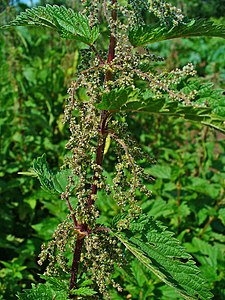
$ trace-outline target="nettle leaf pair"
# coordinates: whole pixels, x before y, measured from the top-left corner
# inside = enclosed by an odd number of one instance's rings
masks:
[[[188,76],[182,81],[183,87],[176,95],[167,83],[167,75],[157,78],[143,72],[136,68],[133,72],[138,74],[141,79],[149,83],[149,88],[126,85],[102,91],[97,101],[93,105],[103,117],[100,124],[102,131],[96,154],[97,158],[96,164],[101,167],[103,157],[105,140],[107,133],[107,123],[104,117],[122,112],[142,112],[164,114],[196,121],[225,132],[225,99],[220,90],[212,90],[210,85],[201,84],[200,80],[191,80]],[[159,223],[154,221],[146,213],[138,218],[131,220],[129,228],[117,230],[116,226],[106,229],[107,233],[115,238],[146,267],[150,270],[161,280],[173,288],[186,299],[210,299],[212,296],[206,283],[191,257],[173,236]],[[12,26],[37,26],[46,27],[57,31],[63,38],[76,40],[87,45],[99,56],[94,44],[100,39],[99,29],[97,25],[90,26],[88,17],[63,6],[48,6],[29,9],[22,13],[8,25],[2,26],[6,28]],[[134,48],[148,44],[169,39],[193,36],[210,36],[225,37],[225,27],[221,25],[216,25],[211,22],[203,20],[184,20],[183,22],[166,26],[159,23],[151,25],[133,26],[126,32],[129,44]],[[49,169],[45,155],[34,161],[34,172],[38,177],[43,188],[51,193],[65,193],[69,183],[68,178],[73,177],[73,184],[67,192],[67,199],[78,183],[70,170],[65,170],[54,174]],[[86,223],[79,223],[72,214],[76,229],[80,236],[76,248],[79,255],[74,257],[75,264],[79,260],[82,247],[83,239],[92,232]],[[100,59],[99,69],[104,65],[105,69],[101,69],[113,82],[113,73],[121,67],[113,63],[113,59],[106,61]],[[74,283],[78,270],[77,264],[71,268],[74,272],[72,276],[73,287],[70,295],[77,295],[86,296],[89,290],[91,296],[95,294],[94,290],[85,287],[86,293],[77,293],[83,288]],[[92,193],[87,205],[87,213],[94,204],[94,197],[97,193],[98,184],[94,183],[98,180],[97,174],[100,170],[95,170],[92,187]],[[112,58],[116,44],[115,33],[111,34],[109,49]],[[185,94],[195,90],[194,100],[186,99]],[[150,88],[153,83],[160,92],[157,97],[154,89]],[[50,288],[48,297],[54,297]],[[113,16],[115,23],[111,27],[116,27],[115,12]],[[116,139],[123,145],[121,139]],[[20,299],[25,299],[21,293]],[[114,13],[117,6],[113,6]],[[32,292],[27,293],[30,297]],[[38,293],[37,289],[33,292]],[[114,137],[115,133],[110,135]]]
[[[117,91],[117,96],[123,103],[119,103],[111,100],[111,94],[107,94],[103,93],[102,98],[102,102],[97,107],[104,110],[111,110],[113,106],[113,111],[143,111],[151,113],[155,113],[166,114],[191,120],[199,121],[203,124],[225,132],[225,125],[224,121],[225,113],[225,101],[221,90],[207,90],[213,92],[205,98],[204,95],[197,95],[197,101],[193,101],[193,105],[186,105],[184,106],[179,103],[169,101],[166,97],[155,100],[150,98],[144,99],[141,92],[137,90],[135,94],[139,93],[138,98],[129,96],[129,100],[125,101],[121,94],[130,95],[130,88],[123,90]],[[40,7],[29,9],[22,13],[13,21],[9,25],[1,26],[4,28],[15,26],[34,26],[47,27],[57,31],[61,37],[68,39],[73,39],[81,42],[87,45],[92,46],[99,36],[99,30],[98,26],[90,27],[88,18],[80,13],[64,7],[55,5],[46,5],[46,7]],[[225,27],[203,19],[197,20],[188,20],[180,24],[167,26],[163,26],[158,23],[151,25],[146,25],[135,28],[131,28],[128,34],[130,43],[135,47],[143,46],[148,44],[171,39],[180,38],[204,36],[225,38]],[[205,87],[200,85],[197,90],[201,90]],[[214,101],[211,106],[212,96]],[[191,84],[188,81],[187,86]]]

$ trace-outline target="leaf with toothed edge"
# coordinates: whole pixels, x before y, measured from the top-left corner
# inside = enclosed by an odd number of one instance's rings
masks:
[[[174,101],[165,96],[161,98],[154,98],[150,91],[148,90],[144,92],[138,89],[127,88],[114,89],[107,93],[103,93],[102,98],[100,103],[96,104],[97,109],[106,110],[114,112],[127,111],[142,112],[166,115],[183,118],[189,120],[196,121],[225,133],[225,120],[223,114],[219,115],[224,111],[222,104],[215,104],[220,101],[222,102],[224,98],[223,96],[219,97],[220,90],[215,90],[205,87],[206,90],[210,90],[208,97],[203,98],[207,91],[201,92],[201,87],[199,87],[199,98],[191,105],[184,105],[178,101]],[[209,107],[202,104],[202,99],[206,101],[209,97]],[[214,98],[215,103],[211,102]]]
[[[152,217],[144,214],[137,219],[131,222],[129,229],[118,232],[113,231],[112,233],[125,247],[128,250],[146,267],[151,271],[162,281],[176,290],[184,299],[191,300],[195,300],[200,299],[204,300],[211,299],[213,295],[209,291],[209,285],[201,275],[200,271],[191,257],[180,244],[179,241],[174,238],[172,233],[166,230],[166,228],[160,223],[152,219]]]
[[[50,193],[53,194],[60,194],[66,191],[66,189],[69,183],[69,176],[73,177],[73,183],[70,189],[71,192],[74,189],[77,184],[77,178],[75,178],[72,174],[71,170],[67,169],[62,170],[56,173],[54,173],[50,170],[46,159],[46,155],[44,154],[33,161],[33,173],[31,174],[35,174],[38,178],[41,184],[41,186],[45,191]]]
[[[214,37],[218,37],[225,38],[225,25],[218,25],[209,20],[201,19],[195,19],[197,20],[192,19],[184,23],[180,23],[176,26],[174,25],[162,26],[158,23],[151,25],[144,25],[140,27],[133,29],[129,32],[129,40],[134,47],[142,46],[153,43],[171,39],[179,38],[196,37],[203,36]]]
[[[2,26],[2,28],[6,28],[14,26],[32,26],[47,27],[57,31],[63,38],[69,39],[73,39],[78,40],[86,44],[91,45],[95,42],[99,34],[99,30],[97,26],[91,28],[87,17],[78,12],[74,12],[71,8],[67,9],[65,6],[49,5],[47,3],[46,7],[40,6],[29,9],[27,9],[19,15],[12,21],[7,25]]]

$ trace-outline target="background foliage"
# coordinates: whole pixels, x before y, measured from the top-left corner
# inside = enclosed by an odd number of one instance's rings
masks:
[[[0,248],[1,263],[0,278],[0,299],[16,299],[16,293],[40,281],[38,274],[43,272],[36,263],[41,244],[49,239],[58,222],[63,220],[67,209],[57,197],[53,197],[43,191],[36,179],[18,173],[28,171],[32,166],[32,161],[45,152],[51,167],[57,169],[66,153],[64,147],[69,135],[61,121],[68,83],[75,77],[81,55],[79,42],[60,40],[56,34],[43,31],[38,33],[33,29],[19,27],[7,32],[0,32],[0,53],[1,75],[0,90],[1,107],[0,114],[1,146],[0,187],[1,191],[0,208],[1,217]],[[144,212],[163,222],[178,236],[183,245],[194,257],[211,286],[215,299],[225,299],[224,265],[225,241],[224,233],[225,223],[224,191],[225,187],[225,148],[224,135],[195,124],[172,118],[134,114],[130,114],[129,122],[130,129],[137,140],[156,162],[153,166],[144,166],[155,179],[154,183],[147,186],[152,190],[152,200],[140,199]],[[159,54],[166,58],[166,62],[156,63],[160,70],[166,66],[170,69],[192,62],[203,79],[209,79],[218,87],[224,88],[225,72],[224,52],[225,48],[224,41],[216,38],[199,38],[151,44],[149,47],[154,54]],[[120,293],[112,292],[112,299],[180,299],[172,290],[161,283],[134,259],[131,264],[131,268],[126,271],[118,269],[114,275],[116,280],[123,283],[124,292]],[[181,1],[189,16],[221,17],[218,5],[219,1],[214,1],[213,10],[209,10],[212,1],[193,1]],[[4,0],[0,8],[0,19],[3,24],[13,17],[18,12]],[[113,201],[104,202],[100,199],[99,204],[105,220],[117,214]],[[113,161],[113,153],[110,147],[107,154],[108,172]],[[17,9],[24,9],[25,5],[18,3]],[[71,1],[72,8],[77,6],[76,1]]]

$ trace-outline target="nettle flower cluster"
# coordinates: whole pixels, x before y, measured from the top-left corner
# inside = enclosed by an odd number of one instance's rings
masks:
[[[122,256],[122,251],[115,240],[110,234],[110,230],[98,223],[100,212],[95,204],[100,190],[113,197],[121,213],[125,215],[117,224],[117,230],[128,228],[131,221],[142,213],[138,203],[137,190],[150,198],[151,193],[145,186],[145,182],[152,179],[137,162],[141,160],[152,162],[135,143],[129,135],[126,122],[122,121],[127,116],[99,110],[95,107],[101,100],[102,94],[109,92],[113,89],[120,89],[128,86],[136,90],[138,81],[142,80],[151,91],[154,98],[159,98],[166,93],[169,98],[174,101],[181,101],[187,104],[196,96],[194,91],[189,95],[173,90],[184,77],[193,76],[195,72],[192,65],[155,75],[148,67],[147,72],[143,66],[150,66],[152,61],[160,61],[164,59],[151,54],[147,49],[135,50],[128,40],[128,30],[136,25],[144,22],[145,11],[149,11],[159,18],[162,23],[166,23],[170,18],[174,24],[183,21],[183,17],[179,10],[161,1],[140,1],[129,1],[124,5],[111,1],[82,1],[84,6],[84,13],[88,14],[91,27],[105,17],[109,31],[115,39],[115,53],[112,61],[107,62],[107,50],[100,52],[96,48],[84,50],[81,55],[81,70],[76,81],[72,83],[68,91],[69,97],[65,109],[65,122],[69,123],[70,137],[66,147],[72,153],[65,161],[65,165],[72,170],[72,175],[66,192],[62,194],[62,198],[69,202],[70,215],[66,221],[59,225],[51,241],[47,247],[44,246],[40,258],[40,264],[48,257],[50,263],[47,272],[58,273],[57,268],[68,271],[66,254],[68,249],[74,245],[77,233],[81,234],[81,224],[85,242],[81,257],[81,263],[88,274],[92,272],[92,277],[98,285],[100,292],[106,293],[106,287],[109,282],[119,289],[121,288],[109,278],[113,270],[115,261]],[[96,162],[96,148],[104,144],[107,137],[111,138],[112,150],[116,156],[114,167],[115,169],[113,181],[110,185],[104,175],[104,163]],[[73,178],[78,178],[77,183],[72,192]],[[117,18],[112,18],[112,10],[116,10]],[[71,201],[71,196],[76,199],[75,203]],[[74,223],[77,229],[74,236]],[[100,123],[104,121],[104,126]]]
[[[160,0],[149,0],[150,4],[150,10],[155,16],[159,18],[162,24],[167,25],[171,23],[176,26],[184,21],[184,17],[181,12],[181,10],[176,7],[175,7],[170,4]]]

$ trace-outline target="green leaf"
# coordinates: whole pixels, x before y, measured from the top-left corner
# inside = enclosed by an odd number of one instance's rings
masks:
[[[172,171],[170,166],[164,165],[156,165],[152,166],[152,167],[148,169],[148,173],[157,178],[167,179],[171,179],[171,171]]]
[[[225,122],[223,114],[223,110],[221,109],[221,115],[214,113],[218,111],[219,107],[223,108],[222,103],[225,99],[224,96],[222,97],[217,96],[221,101],[221,106],[215,104],[218,103],[215,98],[218,94],[218,90],[213,91],[211,88],[210,97],[204,96],[203,92],[199,93],[198,99],[191,105],[186,105],[177,101],[170,100],[166,95],[161,98],[154,98],[154,95],[148,90],[143,93],[139,89],[132,90],[134,89],[128,87],[124,89],[115,89],[107,93],[103,93],[102,98],[100,103],[96,105],[97,109],[106,110],[114,112],[118,111],[137,111],[151,113],[156,113],[164,115],[168,115],[176,117],[180,117],[188,120],[197,121],[204,125],[208,126],[221,131],[225,133]],[[211,104],[211,107],[204,106],[203,102],[209,99],[209,105]],[[214,99],[215,103],[210,103],[212,102],[211,98],[213,97],[214,93],[215,93]]]
[[[190,191],[197,192],[210,197],[213,199],[217,199],[218,198],[220,194],[220,190],[221,186],[219,183],[213,183],[208,180],[203,178],[193,177],[187,177],[191,183],[187,184],[186,189]],[[207,190],[206,188],[207,185]]]
[[[141,46],[152,43],[170,39],[179,38],[196,37],[200,36],[217,37],[225,38],[225,26],[220,24],[221,25],[214,24],[213,22],[203,19],[199,19],[195,20],[193,19],[185,23],[180,23],[176,26],[172,25],[162,26],[158,23],[151,25],[145,25],[141,27],[133,29],[129,33],[129,39],[132,45],[136,47]]]
[[[194,90],[197,91],[197,96],[195,102],[196,104],[201,105],[205,105],[206,102],[209,108],[211,108],[213,113],[216,114],[224,119],[225,119],[225,98],[223,94],[224,90],[220,89],[214,89],[212,83],[202,83],[200,79],[194,78],[192,78],[188,80],[188,85],[185,86],[182,90],[183,92],[188,94],[189,93]]]
[[[51,299],[59,300],[63,300],[67,299],[67,297],[66,292],[54,292],[48,285],[44,284],[39,284],[36,288],[34,284],[32,284],[32,289],[25,289],[23,293],[19,293],[17,297],[18,297],[19,300],[53,300]]]
[[[127,87],[129,88],[123,89],[124,88],[118,89],[114,89],[112,90],[108,93],[103,93],[102,97],[102,101],[98,104],[95,106],[99,109],[104,110],[107,106],[107,110],[114,111],[116,111],[131,102],[132,102],[133,105],[136,101],[139,101],[139,95],[138,90],[132,90],[134,89]]]
[[[63,192],[65,192],[66,188],[69,183],[69,179],[68,181],[69,176],[72,176],[72,171],[68,169],[63,170],[54,174],[49,168],[48,164],[46,160],[46,155],[44,154],[33,161],[33,170],[36,175],[41,183],[41,187],[46,191],[52,194],[59,194]],[[73,176],[74,181],[74,185],[71,186],[71,192],[75,186],[77,182]]]
[[[164,99],[150,99],[152,100],[147,102],[142,96],[140,90],[136,89],[135,90],[129,87],[124,89],[123,88],[111,90],[109,93],[103,93],[102,98],[100,103],[96,105],[97,108],[102,110],[117,111],[135,111],[139,110],[143,107],[144,107],[148,106],[151,111],[152,112],[156,112],[160,111],[161,108],[163,108],[165,101]]]
[[[221,221],[223,224],[224,226],[225,224],[225,208],[220,208],[219,211],[219,217],[218,217]]]
[[[44,275],[40,275],[40,279],[41,278],[45,280],[46,280],[47,284],[51,286],[51,288],[55,291],[64,291],[62,290],[66,291],[67,289],[67,283],[62,278],[58,277],[59,278],[55,277],[51,277]]]
[[[69,183],[68,179],[70,175],[71,177],[72,175],[72,170],[70,169],[65,169],[61,171],[56,173],[52,178],[52,180],[55,190],[59,193],[65,192],[66,188]],[[77,180],[75,180],[73,185],[72,185],[70,190],[71,192],[76,185],[77,185]],[[74,179],[75,179],[74,175],[73,178]]]
[[[35,231],[37,233],[38,237],[43,239],[44,240],[49,240],[52,236],[53,233],[59,222],[59,218],[53,217],[46,217],[40,222],[31,226]]]
[[[55,194],[53,193],[57,193],[52,180],[53,176],[53,174],[49,168],[48,164],[46,160],[46,154],[44,154],[40,157],[39,157],[33,161],[33,169],[37,176],[41,184],[41,186],[45,191]]]
[[[196,299],[209,300],[213,295],[210,293],[208,285],[202,277],[199,270],[190,256],[180,244],[178,240],[173,237],[171,232],[167,231],[165,227],[158,222],[154,221],[150,216],[142,215],[139,219],[132,222],[129,230],[125,230],[122,232],[113,233],[120,241],[137,259],[157,276],[161,280],[168,285],[174,288],[181,295],[186,299],[192,300]]]
[[[27,9],[18,16],[12,21],[7,25],[1,27],[4,28],[15,26],[34,26],[47,27],[55,30],[64,38],[69,39],[73,39],[78,40],[86,44],[91,45],[95,42],[99,34],[98,27],[91,28],[87,17],[78,12],[74,12],[71,8],[67,9],[65,6],[49,5],[47,4],[45,8],[41,6]]]
[[[72,295],[83,296],[92,296],[98,293],[91,288],[87,287],[79,287],[81,288],[71,290],[70,292]]]

